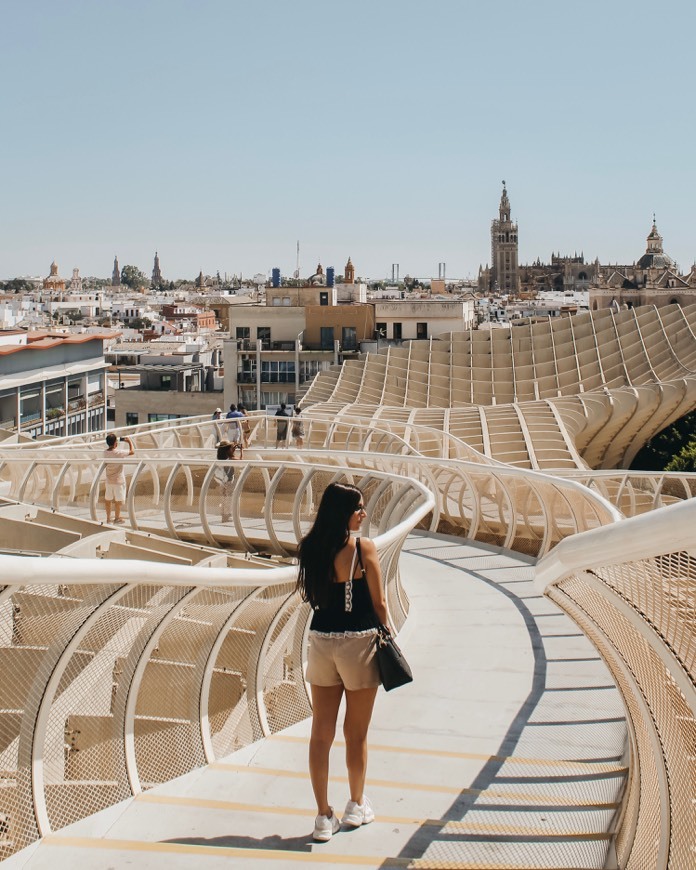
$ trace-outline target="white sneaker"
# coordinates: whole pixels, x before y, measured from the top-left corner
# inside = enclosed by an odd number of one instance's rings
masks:
[[[314,828],[313,839],[320,842],[326,842],[330,840],[334,834],[338,832],[340,828],[340,822],[332,809],[331,816],[317,815]]]
[[[362,825],[371,823],[374,819],[375,815],[368,798],[364,795],[362,805],[349,799],[341,823],[352,827],[358,827]]]

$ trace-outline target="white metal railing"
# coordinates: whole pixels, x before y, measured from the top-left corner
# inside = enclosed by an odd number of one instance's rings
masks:
[[[624,699],[630,734],[630,777],[615,837],[619,867],[685,868],[693,865],[696,827],[696,782],[693,765],[696,736],[696,502],[689,500],[563,541],[537,565],[537,587],[566,611],[594,643],[609,667]]]
[[[554,476],[568,480],[572,480],[600,494],[618,508],[625,517],[632,517],[686,499],[693,498],[696,494],[696,474],[681,472],[654,472],[622,470],[593,471],[577,469],[554,472]]]
[[[229,501],[229,512],[223,507],[223,489],[218,480],[220,466],[214,459],[191,459],[192,451],[179,449],[139,451],[137,455],[116,460],[80,458],[58,451],[32,451],[24,458],[17,453],[0,455],[0,485],[20,500],[99,520],[106,464],[113,461],[123,466],[129,481],[126,516],[132,528],[189,540],[196,535],[209,544],[253,549],[260,535],[278,555],[292,555],[312,509],[312,475],[318,466],[359,477],[371,470],[404,480],[419,481],[432,494],[433,506],[428,528],[465,536],[535,556],[543,555],[564,537],[621,519],[621,514],[604,498],[577,483],[519,469],[410,455],[354,451],[266,451],[263,458],[235,461],[235,481],[226,487],[224,499]],[[295,525],[277,523],[277,512],[269,506],[279,498]]]
[[[200,765],[306,717],[311,711],[302,672],[310,609],[295,594],[296,566],[269,561],[271,567],[221,568],[213,564],[183,565],[184,544],[150,548],[150,559],[167,558],[165,563],[136,558],[139,551],[146,555],[146,534],[130,538],[132,560],[117,557],[128,548],[114,537],[124,533],[80,518],[82,503],[77,480],[73,480],[72,515],[35,512],[37,532],[71,528],[77,537],[95,535],[98,558],[0,556],[0,569],[7,585],[0,587],[0,768],[2,772],[0,811],[4,833],[0,841],[2,858],[42,835]],[[339,470],[331,466],[279,467],[262,464],[245,475],[270,484],[264,495],[268,521],[244,532],[257,551],[290,550],[329,481],[350,479],[360,487],[370,514],[365,530],[375,541],[382,568],[390,617],[397,628],[403,623],[409,605],[399,584],[398,557],[405,535],[433,509],[434,497],[418,482],[370,470]],[[187,502],[197,473],[190,464],[182,474],[182,499]],[[0,511],[0,530],[6,516],[17,523],[23,506],[7,503]],[[59,488],[78,472],[61,464]],[[170,474],[160,491],[174,501],[180,496],[169,487]],[[30,488],[33,473],[46,476],[46,466],[34,468],[24,484]],[[152,468],[141,473],[153,493]],[[243,486],[238,497],[244,501],[255,488]],[[193,540],[200,536],[201,524],[188,529]],[[141,487],[141,478],[134,473],[130,491]],[[169,507],[170,516],[177,516],[177,504]],[[130,499],[130,513],[141,516]]]
[[[505,465],[486,457],[455,436],[436,428],[399,421],[354,417],[348,420],[312,411],[300,418],[305,431],[304,444],[317,449],[363,449],[397,453],[420,453],[435,457],[456,458],[498,466]],[[209,446],[230,435],[232,428],[238,433],[237,425],[242,424],[248,431],[248,445],[257,449],[295,446],[297,441],[292,434],[292,425],[299,418],[287,418],[287,435],[278,443],[277,436],[278,419],[263,412],[251,412],[244,421],[211,420],[209,416],[185,418],[163,423],[141,424],[109,430],[118,437],[128,435],[139,450],[171,446],[196,448]],[[94,432],[76,436],[52,439],[47,442],[35,442],[38,450],[65,449],[76,452],[90,445],[94,450],[103,445],[106,432]]]

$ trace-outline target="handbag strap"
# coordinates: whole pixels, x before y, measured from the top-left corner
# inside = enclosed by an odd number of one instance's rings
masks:
[[[379,644],[383,645],[385,637],[391,640],[391,634],[389,627],[380,622],[378,628],[378,634],[381,639]],[[366,577],[366,571],[362,559],[360,540],[359,536],[356,540],[356,548],[357,558],[364,576]],[[378,619],[371,595],[370,596],[370,600],[375,617]]]
[[[359,547],[359,538],[356,541],[356,548],[355,548],[351,563],[350,571],[347,582],[351,582],[353,580],[356,563],[359,560],[362,568],[362,562],[360,558]]]
[[[357,560],[360,567],[362,571],[363,577],[367,574],[363,563],[361,549],[361,542],[359,536],[356,540],[356,546],[355,551],[357,555]],[[354,571],[354,564],[353,569]]]

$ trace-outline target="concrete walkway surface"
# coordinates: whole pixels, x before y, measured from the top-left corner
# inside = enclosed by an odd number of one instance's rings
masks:
[[[457,538],[419,533],[408,537],[400,565],[412,609],[399,641],[414,670],[414,683],[388,694],[379,692],[371,733],[367,788],[376,813],[376,822],[355,831],[344,829],[325,845],[311,842],[315,810],[307,769],[309,720],[236,752],[225,759],[146,792],[51,835],[3,863],[3,870],[50,870],[129,867],[213,870],[238,867],[273,870],[286,866],[404,868],[596,868],[604,866],[610,846],[610,830],[624,784],[625,726],[620,698],[600,658],[575,625],[550,602],[534,593],[532,561],[518,555]],[[330,797],[340,817],[348,795],[342,743],[338,738],[332,753]]]

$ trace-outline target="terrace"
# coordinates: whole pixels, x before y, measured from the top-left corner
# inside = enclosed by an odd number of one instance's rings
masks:
[[[275,450],[275,420],[258,413],[250,418],[250,446],[235,476],[232,519],[223,524],[212,449],[226,424],[200,419],[131,428],[137,454],[124,462],[129,480],[126,527],[110,527],[99,521],[105,462],[97,432],[40,444],[0,444],[0,545],[6,586],[0,592],[0,653],[5,663],[0,702],[3,837],[7,868],[66,865],[168,867],[200,863],[269,867],[301,862],[319,866],[497,868],[693,867],[696,843],[696,589],[694,476],[592,470],[579,463],[541,472],[539,461],[552,430],[521,416],[520,462],[502,463],[489,454],[493,416],[480,413],[483,450],[454,432],[455,409],[351,406],[335,397],[306,412],[304,447],[289,443]],[[306,767],[309,703],[303,672],[309,612],[294,595],[294,553],[328,481],[348,478],[362,489],[369,514],[363,531],[377,542],[391,616],[416,675],[414,684],[380,698],[371,735],[369,787],[378,820],[356,833],[341,832],[327,845],[311,844],[312,802]],[[557,426],[568,454],[607,456],[601,434],[623,456],[652,428],[648,412],[664,421],[691,401],[687,315],[661,314],[668,351],[658,366],[659,340],[636,338],[636,325],[657,328],[658,319],[641,313],[622,319],[643,375],[631,412],[617,384],[610,414],[604,390],[583,392],[584,424]],[[365,398],[369,378],[381,370],[383,387],[439,396],[434,369],[420,366],[418,351],[390,359],[391,352],[337,378],[328,372],[327,389]],[[339,741],[335,749],[331,795],[340,811],[346,785]],[[617,331],[626,375],[631,370],[628,337]],[[647,348],[664,381],[648,380]]]

